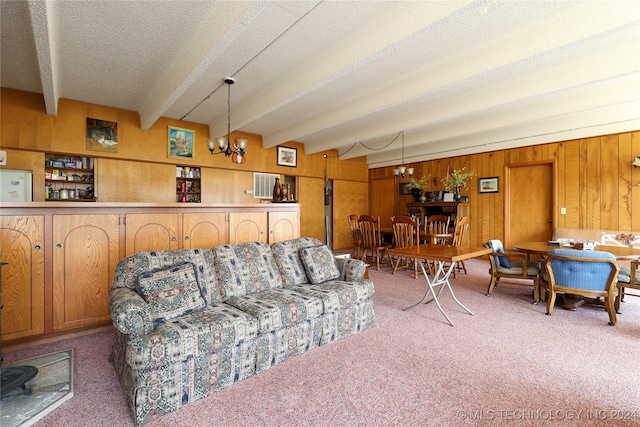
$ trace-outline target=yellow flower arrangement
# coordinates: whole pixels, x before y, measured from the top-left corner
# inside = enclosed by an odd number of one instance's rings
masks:
[[[463,168],[456,169],[447,174],[442,180],[446,190],[450,191],[453,190],[457,190],[461,188],[467,188],[467,180],[476,175],[472,172],[464,172],[466,168],[462,167]]]
[[[417,179],[412,178],[407,182],[406,187],[406,188],[411,190],[416,189],[423,191],[424,190],[429,190],[429,185],[427,179],[429,178],[423,175],[421,178]]]

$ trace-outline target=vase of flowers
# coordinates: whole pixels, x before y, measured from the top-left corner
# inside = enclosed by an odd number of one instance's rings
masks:
[[[413,197],[416,202],[419,202],[423,192],[429,188],[427,179],[429,177],[423,176],[418,179],[411,178],[406,184],[406,188],[410,190]]]
[[[447,191],[455,191],[454,199],[457,201],[460,200],[460,190],[463,188],[468,189],[468,180],[476,175],[472,172],[465,172],[465,168],[463,166],[462,168],[456,169],[448,173],[442,180],[443,185]]]

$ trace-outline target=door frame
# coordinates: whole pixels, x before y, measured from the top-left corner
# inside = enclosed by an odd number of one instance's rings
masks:
[[[557,164],[555,159],[544,160],[509,164],[505,164],[504,170],[505,182],[505,194],[504,198],[505,202],[504,208],[505,212],[504,218],[505,224],[504,234],[505,232],[505,245],[511,245],[511,214],[510,210],[511,198],[511,190],[512,186],[510,185],[512,169],[524,167],[543,165],[550,164],[552,168],[552,181],[551,185],[552,193],[551,197],[552,209],[551,222],[552,220],[552,230],[555,228],[558,220],[557,215],[558,189]]]

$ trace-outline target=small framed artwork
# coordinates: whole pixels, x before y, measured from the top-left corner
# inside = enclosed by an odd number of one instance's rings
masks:
[[[297,167],[297,149],[293,148],[278,146],[277,149],[277,165],[282,166]]]
[[[100,119],[88,118],[86,120],[86,150],[115,153],[119,152],[118,151],[117,123]]]
[[[187,129],[169,126],[168,129],[168,157],[172,157],[192,159],[194,156],[195,131]]]
[[[407,195],[412,194],[412,190],[409,188],[408,187],[408,183],[399,183],[399,194],[402,195]]]
[[[489,177],[485,178],[478,178],[478,193],[499,193],[499,177]]]

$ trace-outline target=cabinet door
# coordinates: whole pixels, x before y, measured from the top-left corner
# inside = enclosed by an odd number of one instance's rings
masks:
[[[265,231],[267,228],[267,212],[257,213],[249,213],[231,212],[229,215],[229,244],[258,241],[267,243],[267,234]]]
[[[297,212],[269,212],[268,216],[269,222],[269,244],[292,239],[299,237],[299,218]]]
[[[226,214],[223,212],[214,212],[210,213],[183,213],[183,232],[184,236],[183,249],[210,248],[228,243],[228,228],[225,218]]]
[[[102,323],[110,319],[108,295],[112,283],[114,270],[119,260],[119,217],[115,214],[103,215],[53,215],[53,330],[61,330]]]
[[[136,214],[126,214],[126,257],[141,252],[151,251],[172,250],[181,249],[177,238],[178,234],[178,214],[165,213],[155,214]]]
[[[44,333],[44,219],[42,215],[0,216],[0,261],[8,263],[2,269],[2,284],[1,299],[3,307],[1,311],[1,340],[5,341]]]

